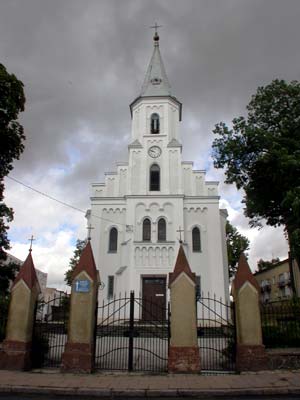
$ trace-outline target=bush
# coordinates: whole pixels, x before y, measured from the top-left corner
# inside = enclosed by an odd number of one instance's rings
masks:
[[[0,296],[0,342],[1,342],[5,339],[6,331],[6,326],[8,314],[9,304],[10,299],[9,296]]]
[[[43,366],[44,362],[45,359],[49,350],[49,342],[48,338],[44,336],[42,332],[38,332],[34,331],[32,341],[32,358],[31,356],[32,363],[32,367],[35,368],[40,368]]]
[[[277,347],[277,348],[282,347],[299,347],[300,341],[300,321],[288,321],[290,322],[280,323],[276,326],[267,326],[269,325],[262,326],[263,341],[264,345],[268,348]]]

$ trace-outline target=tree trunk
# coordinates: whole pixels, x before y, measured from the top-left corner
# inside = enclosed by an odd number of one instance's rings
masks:
[[[291,239],[291,235],[292,231],[286,224],[286,228],[285,228],[287,235],[288,239],[289,249],[290,249],[288,254],[289,262],[289,267],[291,282],[291,286],[293,291],[293,295],[298,296],[295,283],[295,279],[293,267],[293,259],[296,260],[297,266],[298,264],[299,274],[300,272],[300,258],[297,251],[296,252],[294,251]]]

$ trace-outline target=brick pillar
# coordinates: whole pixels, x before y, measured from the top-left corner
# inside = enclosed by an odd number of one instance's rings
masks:
[[[171,303],[171,333],[168,364],[168,368],[169,372],[177,373],[181,372],[188,373],[196,373],[200,372],[200,361],[199,350],[197,340],[197,327],[196,304],[195,298],[196,280],[195,274],[191,271],[182,246],[180,247],[173,274],[169,274],[170,301]]]
[[[96,267],[90,242],[89,240],[81,255],[79,262],[74,270],[72,278],[72,286],[70,306],[70,315],[68,331],[68,339],[62,359],[62,370],[67,371],[91,373],[94,365],[94,337],[95,315],[97,300],[99,281],[100,283],[99,273]]]
[[[31,254],[31,251],[21,268],[13,284],[11,291],[11,295],[6,332],[6,337],[3,343],[2,350],[0,353],[0,368],[14,370],[29,370],[31,367],[31,348],[35,307],[40,288],[36,274]]]
[[[235,302],[237,337],[237,349],[236,362],[238,371],[256,371],[266,369],[267,361],[267,357],[262,340],[262,333],[259,300],[259,286],[250,269],[244,254],[241,254],[238,265],[236,276],[233,282],[233,294]]]

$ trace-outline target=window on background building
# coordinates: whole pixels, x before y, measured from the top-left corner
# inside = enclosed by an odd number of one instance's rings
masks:
[[[158,134],[160,130],[160,124],[159,115],[157,113],[153,113],[151,116],[151,133],[154,134]]]
[[[143,241],[150,241],[151,239],[151,223],[150,219],[146,218],[143,222]]]
[[[111,228],[109,236],[109,252],[117,252],[118,233],[117,229],[113,227],[114,228]]]
[[[113,298],[114,294],[114,276],[108,276],[108,280],[107,297],[108,299]]]
[[[160,168],[157,164],[153,164],[150,168],[150,191],[160,191]]]
[[[161,218],[158,222],[158,241],[166,241],[166,223],[165,219]]]
[[[192,231],[192,246],[193,252],[201,252],[201,244],[200,229],[198,227],[194,227]]]

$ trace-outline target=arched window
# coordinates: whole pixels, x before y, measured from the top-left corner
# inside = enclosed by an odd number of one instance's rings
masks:
[[[109,252],[117,252],[118,233],[117,229],[114,226],[113,228],[111,228],[109,236]]]
[[[151,222],[147,217],[143,222],[143,241],[150,241],[151,239]]]
[[[151,116],[151,133],[154,134],[158,134],[160,131],[160,124],[159,115],[157,113],[153,113]]]
[[[165,219],[161,218],[158,222],[158,241],[166,241],[166,223]]]
[[[192,246],[193,252],[201,252],[201,240],[200,231],[198,227],[194,227],[192,231]]]
[[[157,164],[153,164],[150,168],[150,191],[160,191],[160,169],[158,165]]]

